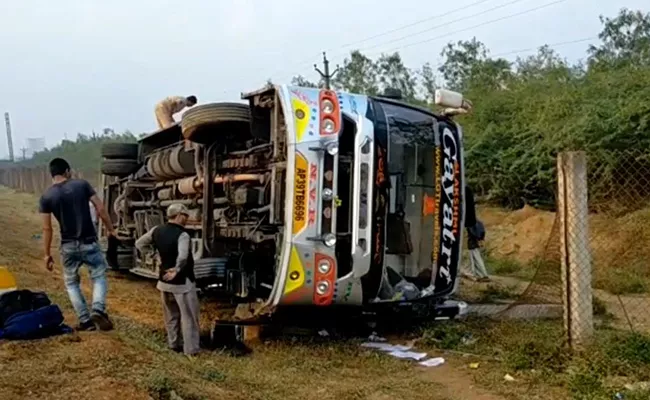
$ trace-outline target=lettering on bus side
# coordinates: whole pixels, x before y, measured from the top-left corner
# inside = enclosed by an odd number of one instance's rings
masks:
[[[294,188],[294,197],[293,228],[292,230],[294,235],[298,234],[305,228],[306,222],[308,203],[308,163],[304,156],[297,152],[296,151],[295,165]]]
[[[435,208],[433,214],[433,239],[432,266],[437,266],[438,262],[440,250],[440,239],[441,235],[440,228],[440,212],[435,213],[441,208],[441,184],[435,184],[434,205]],[[436,171],[433,178],[437,181],[440,173],[442,164],[441,148],[438,144],[435,149],[434,160],[434,171]]]
[[[308,225],[311,226],[315,223],[316,215],[316,206],[317,208],[316,200],[317,194],[316,187],[318,183],[317,180],[317,167],[314,163],[310,163],[309,182],[310,189],[309,194],[309,198]]]
[[[385,170],[386,159],[385,155],[385,151],[382,147],[378,146],[376,148],[376,155],[377,169],[375,183],[376,188],[375,205],[375,210],[374,251],[373,260],[376,265],[380,265],[383,263],[384,255],[384,246],[385,234],[384,229],[386,209],[386,195],[384,185],[386,181]]]
[[[439,274],[438,276],[442,281],[436,283],[436,287],[445,286],[450,286],[453,281],[451,267],[457,263],[459,255],[459,246],[458,239],[461,215],[460,210],[461,184],[460,163],[458,159],[459,152],[458,145],[458,140],[456,136],[449,128],[445,127],[442,134],[442,171],[441,184],[443,194],[441,198],[441,210],[442,228],[440,240],[440,256],[437,261]]]

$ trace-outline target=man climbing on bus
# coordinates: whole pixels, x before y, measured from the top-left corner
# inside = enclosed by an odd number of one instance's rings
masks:
[[[157,104],[155,108],[155,115],[159,130],[167,128],[175,123],[173,115],[181,111],[187,107],[192,107],[197,104],[197,100],[196,96],[192,95],[187,97],[177,96],[171,96],[166,98]]]

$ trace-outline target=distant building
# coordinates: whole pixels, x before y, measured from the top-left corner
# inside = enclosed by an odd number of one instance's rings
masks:
[[[27,138],[27,147],[25,157],[30,158],[37,152],[42,151],[46,149],[45,142],[45,138],[42,137],[38,138]]]

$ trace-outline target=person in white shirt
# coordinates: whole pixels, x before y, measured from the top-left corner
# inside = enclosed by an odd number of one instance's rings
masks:
[[[90,203],[89,201],[89,206],[91,219],[93,224],[94,225],[96,230],[98,229],[98,222],[97,213],[95,208],[91,201]]]
[[[196,355],[200,350],[200,331],[199,318],[200,308],[193,269],[194,263],[191,251],[191,238],[184,228],[190,212],[185,205],[176,203],[169,206],[167,210],[168,223],[154,227],[138,239],[134,245],[142,254],[152,245],[160,257],[161,262],[157,287],[160,291],[163,307],[163,312],[170,349],[190,355]]]
[[[157,124],[159,129],[163,129],[167,128],[175,123],[173,115],[181,111],[187,107],[191,107],[197,104],[197,100],[196,96],[192,95],[187,97],[177,96],[171,96],[164,99],[155,106],[155,113]]]

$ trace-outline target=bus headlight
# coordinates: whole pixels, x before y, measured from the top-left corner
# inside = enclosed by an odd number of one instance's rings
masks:
[[[336,244],[337,239],[335,234],[331,233],[329,233],[323,236],[323,242],[326,246],[330,247],[334,247]]]
[[[338,155],[339,147],[337,142],[331,142],[326,145],[326,150],[331,156],[335,156],[337,153]]]
[[[323,274],[327,274],[330,270],[331,269],[331,265],[328,260],[324,260],[319,263],[318,268],[319,272]]]
[[[316,290],[319,295],[323,295],[327,293],[330,287],[329,282],[325,281],[321,281],[317,283]]]
[[[325,188],[322,192],[322,196],[323,200],[328,201],[332,200],[333,196],[333,191],[329,188]]]
[[[324,100],[323,100],[321,104],[321,111],[327,114],[331,114],[334,110],[334,105],[331,100],[326,99]]]
[[[333,133],[335,129],[335,125],[334,121],[328,118],[325,118],[322,123],[322,127],[325,133],[329,134]]]

